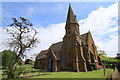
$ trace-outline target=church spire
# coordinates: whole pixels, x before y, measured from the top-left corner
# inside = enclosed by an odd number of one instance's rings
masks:
[[[67,18],[66,23],[68,24],[73,23],[77,23],[78,24],[77,20],[76,19],[76,15],[74,15],[74,13],[72,9],[70,4],[69,3],[69,8]]]

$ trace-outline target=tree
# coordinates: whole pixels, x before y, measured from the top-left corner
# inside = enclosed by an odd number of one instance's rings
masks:
[[[8,69],[9,65],[10,67],[12,63],[13,63],[16,56],[15,53],[10,50],[6,50],[0,53],[1,55],[2,53],[2,66],[4,69]]]
[[[34,62],[34,61],[30,59],[26,59],[25,62],[25,64],[33,64]]]
[[[8,74],[9,71],[9,69],[12,65],[16,57],[16,53],[10,50],[4,50],[4,51],[0,52],[1,55],[2,55],[2,68],[3,68],[3,72],[4,74]],[[14,77],[18,77],[22,71],[20,68],[17,68],[17,70],[15,70],[13,73],[16,75]],[[19,63],[21,62],[21,60],[19,60]],[[18,69],[19,69],[19,70]],[[19,71],[20,70],[20,71]],[[21,71],[21,72],[20,71]]]
[[[16,18],[12,18],[13,22],[13,23],[9,25],[11,27],[5,28],[5,29],[10,36],[8,40],[9,40],[7,43],[7,47],[8,47],[16,53],[16,59],[15,57],[14,61],[9,68],[8,73],[8,79],[10,79],[14,78],[13,71],[15,71],[17,63],[18,63],[21,58],[25,58],[23,57],[25,56],[27,51],[32,49],[32,48],[36,46],[36,43],[38,43],[38,38],[36,37],[37,31],[30,26],[33,26],[33,24],[28,20],[22,17],[20,17],[20,23]]]
[[[107,55],[105,52],[106,51],[100,50],[99,49],[98,53],[100,57],[103,57]]]
[[[98,54],[101,58],[102,64],[106,66],[106,68],[114,68],[114,66],[117,61],[116,59],[115,61],[115,59],[111,57],[107,57],[107,55],[105,51],[101,50],[100,51],[99,49]]]
[[[36,54],[32,54],[30,58],[35,61],[36,56],[38,55]]]

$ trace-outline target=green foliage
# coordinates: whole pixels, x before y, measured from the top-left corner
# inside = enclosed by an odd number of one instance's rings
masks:
[[[12,66],[13,63],[16,57],[16,54],[10,50],[6,50],[2,52],[1,51],[2,57],[2,64],[3,68],[7,69]]]
[[[13,78],[19,78],[21,73],[22,74],[23,74],[25,70],[25,67],[21,66],[17,66],[15,70],[12,71],[13,75],[14,75]],[[4,75],[7,75],[8,74],[7,70],[5,70],[3,71]]]
[[[16,53],[10,50],[6,50],[0,53],[1,55],[2,53],[2,66],[4,70],[3,71],[4,74],[8,75],[9,74],[9,70],[13,67],[14,62],[16,58]],[[15,78],[19,77],[22,72],[24,69],[23,67],[16,67],[15,70],[11,70],[11,74],[13,74],[13,78]],[[22,62],[20,59],[18,63],[19,65],[22,64]]]
[[[22,65],[22,61],[20,60],[19,59],[18,65]]]
[[[100,50],[99,49],[98,53],[100,57],[103,57],[108,55],[104,52],[106,51]]]
[[[24,73],[25,69],[24,67],[17,67],[17,68],[14,72],[14,76],[15,74],[14,78],[16,78],[20,77],[20,74]]]
[[[45,70],[38,69],[34,69],[32,65],[26,64],[28,65],[17,65],[16,70],[13,71],[14,78],[24,77],[32,75],[35,75],[46,74]],[[6,78],[7,73],[5,69],[4,68],[4,73],[3,77]]]
[[[106,66],[106,68],[111,68],[112,70],[115,66],[115,63],[117,63],[117,60],[113,58],[109,57],[102,57],[101,60],[102,60],[102,64]]]
[[[3,68],[7,69],[8,67],[12,66],[14,61],[15,61],[16,57],[16,53],[10,50],[6,50],[0,53],[1,55],[2,53],[2,64]],[[22,64],[22,60],[19,60],[18,64],[21,65]]]
[[[25,64],[33,64],[34,62],[34,61],[30,59],[26,59],[25,62]]]
[[[0,68],[2,65],[2,53],[0,53]]]
[[[102,57],[102,62],[105,63],[116,63],[118,61],[116,59],[109,57]]]
[[[102,63],[102,65],[105,65],[107,69],[108,68],[114,69],[113,68],[115,67],[115,63],[118,61],[116,59],[109,57],[106,56],[108,55],[104,52],[106,51],[100,50],[99,49],[98,53],[101,59]]]

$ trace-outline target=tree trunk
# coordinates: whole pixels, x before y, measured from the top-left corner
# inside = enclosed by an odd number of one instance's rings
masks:
[[[8,79],[13,79],[16,74],[13,74],[14,70],[15,71],[18,60],[19,61],[18,57],[12,66],[9,70],[7,76]]]
[[[11,72],[10,71],[7,75],[7,79],[13,79],[14,77],[13,73]]]

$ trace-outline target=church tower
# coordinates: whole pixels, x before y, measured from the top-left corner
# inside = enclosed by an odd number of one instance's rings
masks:
[[[86,66],[86,60],[84,59],[82,45],[82,39],[80,35],[79,29],[79,25],[77,19],[76,20],[76,15],[74,15],[74,13],[71,7],[71,5],[69,5],[69,8],[67,18],[65,27],[66,33],[64,37],[63,38],[63,43],[61,51],[61,69],[64,70],[68,71],[72,70],[73,71],[78,72],[80,71],[85,72],[87,71]]]
[[[70,4],[69,7],[69,8],[67,17],[65,29],[66,29],[66,35],[69,35],[75,31],[79,34],[79,25],[77,20],[76,19],[76,14],[75,16],[72,9]]]

